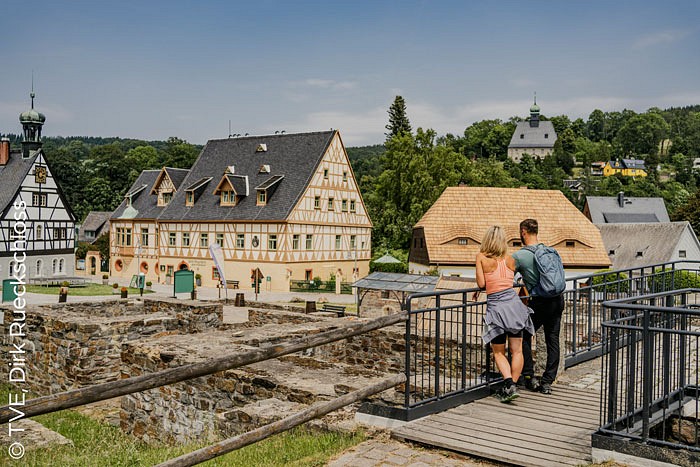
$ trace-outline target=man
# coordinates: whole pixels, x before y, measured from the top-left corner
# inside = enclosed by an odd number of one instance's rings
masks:
[[[547,351],[547,363],[543,374],[539,382],[535,379],[530,335],[523,338],[523,347],[524,365],[521,378],[518,383],[525,385],[528,389],[546,394],[551,394],[551,385],[555,381],[560,361],[560,345],[559,338],[564,301],[562,294],[552,297],[543,297],[531,296],[528,305],[533,309],[534,313],[532,317],[535,331],[543,326]],[[520,273],[528,291],[532,291],[539,282],[539,274],[535,260],[534,253],[525,247],[539,245],[538,234],[538,222],[534,219],[525,219],[520,224],[520,236],[524,247],[513,254],[516,262],[516,271]]]

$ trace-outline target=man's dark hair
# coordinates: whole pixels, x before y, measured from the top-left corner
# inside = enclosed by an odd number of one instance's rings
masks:
[[[532,234],[537,235],[538,233],[538,224],[537,220],[533,219],[524,219],[520,224],[520,229],[523,230],[529,234]]]

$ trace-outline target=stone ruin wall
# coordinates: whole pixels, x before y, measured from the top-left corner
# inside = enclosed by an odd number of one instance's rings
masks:
[[[26,308],[25,330],[26,370],[27,380],[32,383],[32,390],[40,396],[115,380],[121,376],[121,350],[124,343],[162,335],[200,332],[218,326],[222,318],[222,305],[195,305],[184,302],[161,302],[146,300],[142,306],[126,300],[118,300],[97,304],[85,303],[30,306]],[[4,316],[4,323],[6,330],[13,319],[12,307],[0,307]],[[7,377],[8,368],[4,366],[0,369],[0,374]],[[6,348],[12,343],[6,335],[3,343]]]

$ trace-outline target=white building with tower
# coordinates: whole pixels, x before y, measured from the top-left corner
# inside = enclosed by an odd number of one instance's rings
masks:
[[[19,120],[23,128],[23,138],[20,150],[11,150],[9,138],[0,139],[0,278],[5,279],[24,273],[25,279],[66,277],[74,275],[74,252],[75,218],[52,172],[42,149],[41,132],[46,117],[34,109],[34,91],[31,95],[31,109],[20,114]]]

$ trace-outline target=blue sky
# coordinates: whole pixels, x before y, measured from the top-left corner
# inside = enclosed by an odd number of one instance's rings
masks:
[[[0,90],[0,132],[21,132],[17,115],[28,108],[32,69],[35,77],[36,109],[46,114],[45,135],[115,136],[153,140],[176,136],[201,145],[209,139],[227,137],[230,119],[233,133],[268,134],[282,129],[288,132],[340,129],[347,146],[382,143],[388,108],[396,94],[404,96],[412,127],[434,128],[440,134],[461,134],[474,120],[526,116],[535,90],[543,114],[586,118],[593,109],[644,111],[648,108],[700,104],[700,1],[542,1],[538,2],[398,1],[178,1],[8,1],[0,18]]]

